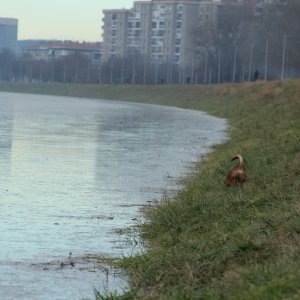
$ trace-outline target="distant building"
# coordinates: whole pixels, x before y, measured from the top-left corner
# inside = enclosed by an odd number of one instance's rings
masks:
[[[81,42],[63,41],[50,41],[48,42],[44,42],[24,49],[24,53],[30,55],[33,60],[45,60],[47,61],[64,57],[68,55],[81,54],[87,57],[91,61],[95,64],[100,63],[101,58],[101,54],[102,44],[100,43]]]
[[[202,31],[213,31],[217,28],[220,16],[224,16],[224,9],[230,7],[241,10],[245,17],[251,17],[260,14],[265,6],[274,2],[274,0],[139,0],[134,2],[132,9],[118,9],[104,10],[103,27],[103,62],[112,57],[125,57],[129,55],[134,55],[138,53],[145,57],[148,61],[160,63],[162,62],[176,64],[182,67],[191,66],[196,52],[197,42],[197,32]]]
[[[50,42],[48,40],[40,39],[42,40],[36,39],[24,39],[22,40],[18,40],[17,43],[17,55],[20,56],[23,54],[25,49],[29,48],[36,47],[41,44]]]
[[[220,76],[219,69],[214,71],[214,75],[212,69],[222,62],[220,53],[216,48],[226,40],[237,38],[243,27],[251,28],[255,26],[257,17],[261,15],[268,5],[277,0],[135,0],[131,9],[112,9],[103,11],[103,61],[110,75],[110,83],[113,75],[120,76],[120,82],[124,82],[124,75],[128,69],[127,75],[133,83],[136,77],[144,82],[149,78],[149,82],[168,82],[174,80],[180,82],[192,82],[199,81],[200,76],[205,83],[211,76]],[[207,69],[208,64],[215,60],[216,63]],[[235,21],[240,21],[240,26],[233,25]],[[117,74],[119,70],[121,75]]]
[[[148,1],[135,1],[132,9],[126,9],[104,10],[103,27],[103,61],[115,56],[124,57],[139,53],[151,61],[157,63],[166,62],[179,65],[182,67],[191,66],[195,55],[197,39],[196,32],[199,27],[210,22],[216,22],[217,7],[220,3],[210,0],[152,0]]]
[[[18,24],[18,20],[13,18],[0,18],[0,51],[1,53],[4,49],[8,49],[14,53],[16,53],[17,47],[17,42]]]
[[[128,19],[132,12],[132,10],[124,9],[115,9],[111,10],[103,10],[104,15],[103,22],[103,60],[107,60],[111,57],[120,56],[124,56],[127,48]]]

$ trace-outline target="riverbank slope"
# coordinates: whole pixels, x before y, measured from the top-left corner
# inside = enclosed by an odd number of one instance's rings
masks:
[[[119,263],[130,275],[131,291],[119,298],[130,299],[298,299],[300,295],[300,98],[300,81],[280,81],[247,83],[237,85],[199,86],[100,86],[45,84],[0,84],[0,90],[96,98],[117,99],[178,106],[186,108],[202,110],[214,115],[227,118],[230,126],[228,134],[230,138],[225,144],[215,146],[212,152],[203,160],[196,165],[192,175],[185,179],[183,188],[174,199],[164,198],[158,206],[151,207],[144,212],[146,220],[139,228],[149,251],[142,255],[123,259]],[[246,160],[248,179],[242,188],[226,188],[223,184],[227,171],[234,165],[230,160],[237,153],[242,154]]]

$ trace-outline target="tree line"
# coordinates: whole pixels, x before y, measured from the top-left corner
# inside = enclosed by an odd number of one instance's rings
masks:
[[[237,82],[247,81],[259,79],[265,80],[269,80],[300,77],[300,40],[298,31],[300,27],[300,1],[296,0],[273,0],[272,4],[265,5],[263,9],[253,14],[246,9],[246,4],[242,6],[231,4],[225,5],[222,12],[218,17],[218,27],[207,30],[207,27],[200,27],[195,30],[195,37],[197,38],[198,46],[194,53],[197,58],[196,64],[193,68],[200,71],[200,81],[204,83]],[[191,72],[192,66],[189,67]]]

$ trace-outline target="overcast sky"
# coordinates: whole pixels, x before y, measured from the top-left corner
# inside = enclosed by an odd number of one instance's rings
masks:
[[[133,5],[133,0],[1,0],[0,9],[0,17],[10,17],[19,19],[18,34],[18,39],[50,39],[88,41],[99,41],[101,38],[102,14],[102,9],[125,8],[131,8]]]

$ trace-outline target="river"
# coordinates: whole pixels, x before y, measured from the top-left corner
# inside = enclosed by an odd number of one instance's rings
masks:
[[[142,251],[142,247],[129,242],[126,236],[119,233],[123,229],[135,225],[141,217],[140,208],[160,200],[163,189],[171,190],[177,188],[175,179],[189,171],[191,164],[209,151],[212,145],[224,140],[225,120],[209,116],[201,112],[160,106],[112,101],[7,93],[0,93],[0,264],[0,299],[74,299],[93,298],[93,288],[102,291],[126,290],[126,279],[119,272],[93,258],[95,254],[107,257],[119,257]]]

